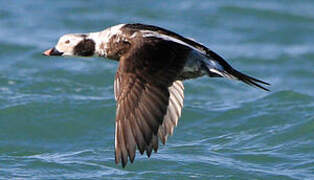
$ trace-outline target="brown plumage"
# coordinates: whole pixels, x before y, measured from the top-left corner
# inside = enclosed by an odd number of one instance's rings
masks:
[[[117,127],[115,152],[116,164],[122,161],[122,165],[125,166],[128,160],[128,155],[132,163],[135,155],[136,144],[142,154],[146,151],[149,157],[153,147],[156,152],[159,144],[157,138],[159,126],[161,126],[169,104],[169,99],[170,95],[168,89],[177,78],[182,70],[186,60],[185,58],[188,48],[170,41],[165,41],[155,38],[142,40],[131,48],[127,53],[120,58],[120,62],[116,77],[115,93],[117,102],[117,114],[116,119]],[[165,139],[169,132],[167,124],[166,132],[159,133],[160,138],[162,139],[165,144]]]
[[[133,163],[137,148],[141,154],[146,153],[149,158],[153,150],[157,152],[160,139],[163,144],[165,144],[169,135],[172,135],[174,128],[177,124],[180,117],[183,106],[184,93],[183,80],[197,78],[205,75],[209,77],[223,77],[231,79],[239,80],[250,85],[255,86],[267,91],[269,90],[260,84],[270,85],[267,83],[244,74],[234,69],[220,56],[208,48],[195,41],[185,38],[178,34],[162,28],[155,26],[140,24],[121,24],[106,29],[100,32],[81,34],[70,34],[62,36],[55,47],[43,52],[48,56],[94,56],[105,57],[114,60],[119,61],[119,65],[114,82],[114,92],[117,103],[115,134],[115,161],[117,164],[121,162],[124,168],[129,160]]]

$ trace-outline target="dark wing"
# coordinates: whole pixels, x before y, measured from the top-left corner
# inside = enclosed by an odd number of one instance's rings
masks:
[[[132,29],[144,30],[148,30],[169,36],[179,40],[197,49],[201,52],[207,57],[211,60],[215,61],[224,68],[222,70],[216,69],[217,70],[221,72],[219,73],[211,72],[210,68],[208,72],[209,76],[220,77],[224,77],[232,79],[236,79],[241,81],[249,85],[254,86],[255,86],[264,90],[269,91],[269,89],[265,88],[262,84],[269,86],[270,84],[266,82],[260,80],[247,75],[236,70],[230,65],[223,58],[213,51],[205,46],[193,40],[184,37],[176,33],[160,27],[149,25],[142,24],[136,23],[138,24],[127,24],[126,27],[128,27]]]
[[[153,148],[156,152],[158,148],[158,133],[159,127],[163,125],[164,118],[167,119],[168,124],[161,128],[162,132],[159,133],[164,143],[167,137],[172,131],[181,113],[181,109],[183,105],[183,88],[182,83],[174,82],[182,70],[185,63],[185,58],[189,52],[189,48],[176,43],[155,38],[148,38],[144,39],[140,39],[132,45],[130,50],[120,58],[120,64],[116,75],[115,84],[115,95],[117,102],[116,118],[115,141],[115,159],[116,163],[122,162],[123,168],[128,163],[128,157],[132,163],[135,157],[136,145],[142,155],[145,151],[149,157]]]

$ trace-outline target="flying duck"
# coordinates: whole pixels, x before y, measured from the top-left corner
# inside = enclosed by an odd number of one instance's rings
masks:
[[[193,40],[184,37],[174,32],[156,26],[141,24],[120,24],[108,28],[100,32],[96,32],[77,34],[66,34],[61,37],[55,47],[44,51],[43,55],[50,56],[80,56],[89,57],[96,56],[111,59],[119,62],[119,66],[114,81],[114,94],[116,102],[115,145],[115,160],[116,164],[122,163],[122,167],[126,166],[128,159],[133,163],[137,148],[142,155],[145,151],[149,158],[152,151],[157,152],[159,140],[164,144],[166,143],[168,136],[173,134],[174,127],[176,127],[182,111],[184,95],[184,87],[182,81],[197,78],[202,76],[215,77],[222,77],[230,79],[239,80],[249,85],[257,87],[267,91],[270,91],[262,85],[269,85],[268,83],[239,72],[232,67],[219,55],[203,45]]]

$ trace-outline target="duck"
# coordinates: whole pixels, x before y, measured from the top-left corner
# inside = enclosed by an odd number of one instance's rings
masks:
[[[121,161],[123,169],[129,161],[134,162],[137,148],[142,156],[145,152],[149,158],[151,155],[152,151],[157,152],[160,143],[165,144],[169,136],[173,134],[174,129],[177,125],[182,112],[184,96],[184,88],[183,81],[194,79],[204,76],[211,77],[220,77],[234,80],[238,80],[266,91],[270,90],[264,86],[271,86],[266,82],[247,75],[235,69],[223,58],[209,48],[196,41],[164,28],[152,25],[137,23],[130,23],[128,24],[121,24],[112,26],[98,32],[66,34],[60,37],[57,43],[54,47],[42,52],[46,56],[69,56],[92,57],[102,57],[106,59],[120,62],[114,80],[114,95],[116,102],[115,133],[114,139],[115,141],[115,163],[119,165]]]

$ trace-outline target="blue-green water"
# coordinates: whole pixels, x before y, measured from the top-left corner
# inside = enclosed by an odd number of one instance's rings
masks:
[[[176,178],[227,179],[314,179],[314,0],[293,0],[289,1],[269,0],[254,2],[250,0],[237,1],[225,0],[216,1],[192,0],[160,1],[93,1],[75,0],[59,1],[12,0],[0,2],[0,179],[77,179],[145,178],[172,179]],[[230,80],[203,78],[185,82],[185,106],[179,124],[165,146],[160,146],[159,152],[150,158],[137,154],[135,162],[124,169],[114,164],[114,133],[115,103],[113,93],[113,81],[117,64],[100,58],[85,59],[77,58],[43,57],[40,52],[53,46],[59,36],[65,33],[99,31],[113,24],[139,22],[162,26],[194,39],[198,40],[223,56],[236,68],[271,83],[272,92],[268,93]]]

